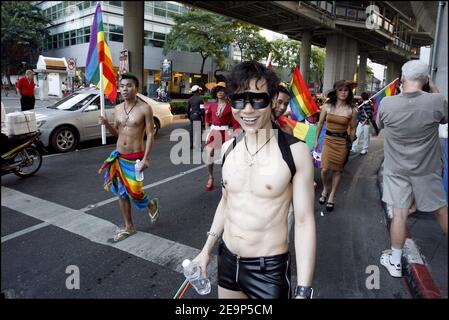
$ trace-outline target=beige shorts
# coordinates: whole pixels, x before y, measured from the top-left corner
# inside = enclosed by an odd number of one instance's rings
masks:
[[[382,200],[386,203],[391,205],[395,208],[408,208],[411,206],[413,195],[415,196],[417,210],[424,212],[433,212],[447,205],[446,195],[443,185],[442,176],[436,172],[425,176],[405,176],[393,174],[385,174],[383,177],[383,195]]]

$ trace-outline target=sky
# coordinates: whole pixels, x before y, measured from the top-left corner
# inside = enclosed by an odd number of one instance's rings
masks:
[[[368,65],[373,69],[374,75],[377,79],[383,80],[383,78],[385,66],[376,63],[372,63],[372,62],[368,60]],[[421,47],[420,52],[420,58],[419,60],[424,62],[428,64],[430,59],[430,47]]]

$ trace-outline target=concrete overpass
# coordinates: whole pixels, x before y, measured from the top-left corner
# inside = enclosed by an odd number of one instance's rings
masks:
[[[432,44],[436,21],[438,2],[380,1],[215,1],[178,1],[183,3],[253,24],[288,36],[289,38],[302,41],[300,56],[301,63],[300,67],[304,78],[308,80],[310,60],[311,44],[326,48],[325,69],[323,92],[331,89],[335,81],[342,79],[352,79],[359,60],[358,83],[358,92],[364,91],[367,59],[387,66],[387,83],[399,76],[401,65],[409,59],[419,59],[420,47]],[[142,1],[124,1],[124,45],[132,54],[130,70],[143,70],[143,38],[144,6]]]
[[[393,2],[383,1],[227,1],[180,1],[180,2],[253,24],[272,31],[287,35],[289,38],[302,41],[301,64],[300,68],[304,77],[308,79],[311,44],[326,48],[324,91],[330,89],[335,81],[341,79],[352,79],[357,67],[357,61],[359,56],[360,65],[358,77],[359,89],[363,90],[365,79],[367,58],[374,62],[387,66],[387,82],[400,75],[400,66],[409,59],[419,59],[419,47],[429,45],[433,42],[432,26],[425,28],[417,22],[417,17],[426,13],[429,17],[436,16],[437,2],[413,3],[406,1]],[[378,7],[373,13],[368,7],[372,4]]]

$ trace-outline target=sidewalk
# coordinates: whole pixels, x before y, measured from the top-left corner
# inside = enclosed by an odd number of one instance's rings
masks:
[[[407,237],[403,254],[403,273],[407,281],[412,295],[416,298],[434,299],[443,298],[448,298],[448,238],[441,230],[434,213],[429,213],[417,212],[410,215],[407,221]],[[381,197],[383,193],[383,163],[378,174],[378,183]],[[385,209],[389,228],[392,216],[392,208],[386,204],[382,202]]]

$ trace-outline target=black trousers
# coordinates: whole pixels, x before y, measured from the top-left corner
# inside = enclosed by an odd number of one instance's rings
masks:
[[[35,103],[35,97],[33,96],[28,96],[22,95],[20,100],[21,104],[21,111],[25,111],[34,109]]]
[[[201,147],[202,130],[201,123],[201,115],[199,114],[194,113],[190,115],[190,146],[192,149],[195,144],[195,148],[200,149]],[[195,128],[196,130],[193,129]]]

